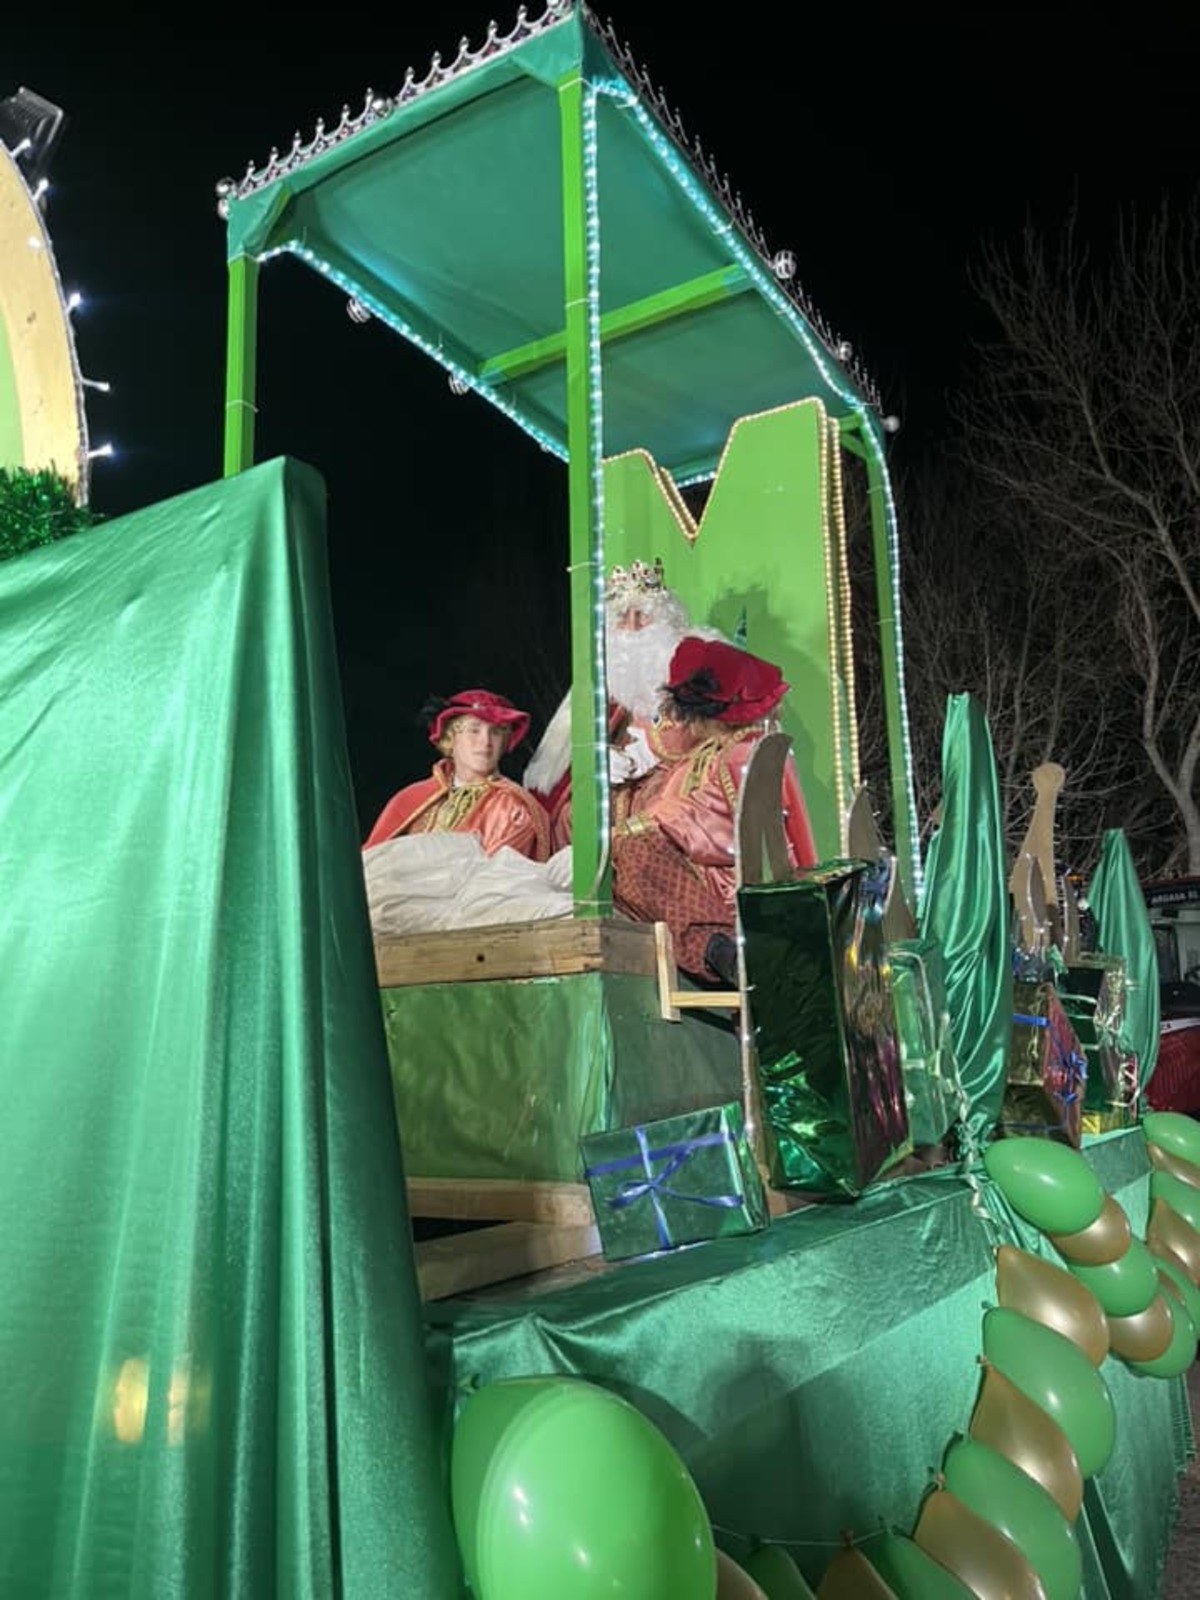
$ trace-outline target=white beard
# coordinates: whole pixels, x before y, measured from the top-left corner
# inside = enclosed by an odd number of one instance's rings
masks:
[[[668,681],[671,660],[678,645],[688,630],[679,628],[670,619],[651,623],[638,631],[626,631],[610,628],[607,634],[607,680],[610,697],[636,717],[647,721],[652,720],[657,712],[662,692]]]

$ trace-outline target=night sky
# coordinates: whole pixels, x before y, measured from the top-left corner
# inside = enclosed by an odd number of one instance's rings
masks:
[[[601,9],[742,194],[773,247],[795,251],[799,279],[839,335],[850,340],[902,426],[893,446],[898,464],[915,464],[938,448],[947,426],[944,393],[969,377],[969,341],[983,331],[966,279],[980,237],[1015,238],[1027,217],[1052,228],[1077,198],[1085,227],[1102,241],[1121,205],[1191,195],[1197,179],[1193,68],[1183,22],[1157,18],[1136,27],[1020,16],[938,23],[844,12],[842,28],[808,8],[724,7],[724,23],[690,23],[693,7],[623,3]],[[327,482],[331,580],[350,747],[364,829],[392,790],[425,770],[432,753],[414,724],[423,698],[481,682],[526,703],[539,726],[566,685],[566,469],[480,399],[452,395],[444,371],[379,324],[352,324],[339,290],[284,258],[264,270],[260,293],[258,459],[289,453],[318,467]],[[84,374],[113,383],[113,394],[88,401],[92,444],[113,441],[116,458],[95,463],[91,503],[108,517],[142,507],[220,476],[226,276],[214,184],[338,116],[344,101],[358,112],[368,87],[394,94],[409,64],[423,78],[434,49],[452,60],[461,34],[479,44],[493,15],[506,32],[516,14],[493,4],[444,4],[393,16],[387,44],[355,53],[321,49],[311,34],[272,40],[121,41],[118,35],[20,37],[0,67],[0,97],[24,84],[64,108],[68,120],[53,163],[47,217],[64,285],[86,295],[74,326]],[[352,15],[329,14],[331,35],[371,31]]]

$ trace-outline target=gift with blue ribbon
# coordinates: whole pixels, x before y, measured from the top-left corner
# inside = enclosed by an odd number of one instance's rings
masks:
[[[766,1197],[745,1133],[741,1104],[732,1102],[637,1126],[583,1137],[581,1144],[585,1178],[589,1186],[605,1258],[619,1260],[760,1229],[768,1220]]]
[[[1088,1077],[1088,1060],[1053,984],[1019,979],[1014,984],[1014,1013],[1000,1126],[1005,1135],[1054,1136],[1078,1148],[1082,1137],[1082,1116]]]

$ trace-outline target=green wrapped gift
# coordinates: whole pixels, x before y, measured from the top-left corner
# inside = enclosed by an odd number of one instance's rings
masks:
[[[742,1105],[734,1102],[615,1131],[585,1136],[579,1143],[605,1258],[619,1260],[764,1228],[769,1218],[765,1193],[745,1134]]]

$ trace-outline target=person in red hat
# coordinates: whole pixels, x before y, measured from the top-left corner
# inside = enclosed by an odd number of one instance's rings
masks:
[[[674,651],[663,701],[664,713],[691,741],[684,753],[658,767],[630,792],[629,808],[615,822],[612,847],[614,904],[633,920],[666,922],[671,929],[678,966],[700,979],[736,984],[735,905],[735,809],[744,771],[755,742],[773,727],[775,712],[788,688],[778,667],[724,641],[687,636]],[[795,867],[814,866],[818,856],[794,763],[788,762],[781,802],[791,858]]]
[[[403,835],[437,832],[472,833],[478,835],[488,856],[506,846],[536,861],[545,861],[550,855],[550,823],[542,804],[522,787],[498,772],[502,754],[518,745],[528,730],[530,717],[502,696],[483,689],[470,689],[426,706],[430,740],[442,754],[428,778],[409,785],[394,794],[378,817],[363,846],[364,850]]]

